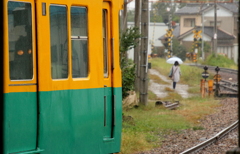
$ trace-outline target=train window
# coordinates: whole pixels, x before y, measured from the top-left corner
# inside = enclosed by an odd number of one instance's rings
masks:
[[[87,77],[88,75],[88,42],[87,23],[87,9],[83,7],[78,7],[75,6],[71,7],[71,32],[72,52],[72,77],[74,78],[78,78]]]
[[[50,27],[51,55],[51,70],[52,78],[55,79],[63,79],[68,77],[68,48],[67,29],[67,10],[66,6],[60,5],[50,5]]]
[[[104,68],[104,77],[108,77],[108,45],[107,40],[108,40],[107,25],[107,10],[104,9],[103,12],[103,18],[102,16],[103,22],[102,20],[103,24],[103,29],[102,27],[103,33],[103,52]]]
[[[32,22],[31,5],[30,3],[9,1],[8,4],[8,26],[9,32],[8,30],[9,40],[9,51],[10,79],[13,80],[21,80],[32,79],[33,77],[33,66],[32,45]]]

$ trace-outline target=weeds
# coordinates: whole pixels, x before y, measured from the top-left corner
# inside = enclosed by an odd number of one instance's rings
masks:
[[[213,54],[209,56],[203,64],[205,64],[213,66],[225,67],[226,68],[237,69],[237,65],[234,62],[234,61],[222,55],[218,55],[216,56]]]
[[[155,75],[149,74],[149,77],[153,82],[161,84],[167,84],[169,83],[165,81],[160,78],[159,76]]]
[[[191,98],[182,98],[179,94],[175,92],[170,88],[163,89],[168,93],[168,96],[160,98],[156,96],[153,92],[149,91],[148,94],[148,100],[162,100],[171,101],[178,100],[180,103],[180,107],[175,110],[171,110],[167,109],[162,105],[155,106],[155,101],[148,102],[148,106],[143,106],[141,105],[137,108],[132,108],[127,110],[123,110],[124,115],[123,118],[122,141],[122,145],[121,154],[130,154],[142,151],[146,151],[151,149],[155,147],[160,147],[165,135],[168,135],[168,133],[173,131],[180,132],[187,129],[200,130],[205,129],[199,125],[200,119],[214,112],[214,108],[219,106],[218,100],[216,100],[212,97],[201,98],[200,93],[200,79],[202,79],[201,74],[203,71],[203,69],[197,68],[193,68],[189,66],[181,65],[182,77],[181,75],[180,83],[189,85],[188,93],[193,94]],[[163,75],[167,77],[169,72],[172,65],[171,64],[167,64],[165,59],[155,58],[150,61],[152,64],[152,68],[158,71]],[[149,75],[149,77],[158,83],[164,84],[164,82],[159,78],[153,75]]]

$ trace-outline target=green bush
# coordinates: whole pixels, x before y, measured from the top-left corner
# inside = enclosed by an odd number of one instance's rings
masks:
[[[129,27],[131,28],[127,28],[125,32],[123,32],[120,38],[120,63],[122,71],[122,98],[126,98],[124,97],[128,96],[128,92],[134,89],[135,71],[135,65],[133,61],[128,59],[127,57],[127,53],[129,49],[135,48],[135,47],[138,43],[136,40],[141,37],[140,32],[139,34],[139,29],[135,27]]]
[[[207,57],[206,61],[202,63],[204,64],[212,66],[216,66],[228,68],[236,68],[237,66],[234,62],[234,61],[226,57],[227,56],[220,55],[214,56],[216,55],[212,54],[211,55]]]
[[[173,47],[173,55],[178,57],[182,59],[184,61],[186,58],[187,48],[186,50],[185,46],[181,45],[179,41],[175,38],[173,38],[173,45],[172,43]]]
[[[135,72],[135,65],[132,60],[128,60],[124,63],[124,67],[122,69],[122,97],[124,98],[128,96],[128,92],[134,89]]]

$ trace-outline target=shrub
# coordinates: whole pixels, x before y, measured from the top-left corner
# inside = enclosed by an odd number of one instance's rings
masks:
[[[128,96],[128,92],[134,89],[135,72],[135,65],[132,60],[128,60],[124,65],[124,67],[122,69],[122,97],[124,98]]]
[[[139,33],[139,29],[135,27],[130,27],[129,29],[128,27],[124,33],[122,33],[120,40],[120,63],[122,71],[122,98],[126,98],[124,97],[128,96],[128,92],[134,89],[135,71],[135,65],[133,61],[128,59],[127,58],[127,51],[135,47],[138,43],[136,40],[142,36]]]
[[[233,60],[230,59],[222,55],[218,55],[216,56],[213,54],[211,54],[206,60],[206,61],[202,63],[205,64],[213,66],[217,66],[221,67],[230,68],[235,66],[236,68],[236,65]]]

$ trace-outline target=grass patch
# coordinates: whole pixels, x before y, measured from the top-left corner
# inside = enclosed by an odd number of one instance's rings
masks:
[[[156,94],[149,90],[148,91],[148,99],[151,100],[158,100],[159,99]]]
[[[213,66],[226,67],[224,68],[238,69],[238,67],[233,60],[230,59],[225,56],[221,55],[217,55],[217,56],[216,58],[214,54],[211,54],[211,55],[207,57],[207,58],[203,63],[202,61],[203,66],[204,64]]]
[[[122,145],[120,146],[124,147],[126,147],[121,149],[121,154],[129,154],[133,152],[147,150],[152,148],[152,145],[146,141],[145,134],[141,134],[136,132],[136,133],[132,131],[127,131],[127,130],[123,128],[122,139]]]
[[[199,124],[199,119],[215,111],[213,108],[218,106],[218,101],[213,98],[209,98],[193,97],[194,98],[185,99],[180,101],[181,106],[176,110],[169,110],[162,106],[155,107],[155,102],[149,102],[149,106],[141,106],[141,105],[137,108],[133,108],[129,110],[124,110],[123,112],[125,117],[131,117],[131,121],[127,120],[123,120],[122,139],[122,147],[121,154],[131,154],[138,151],[143,151],[151,149],[155,147],[160,147],[164,134],[166,134],[170,131],[180,131],[186,129],[200,130],[203,129]],[[180,97],[174,93],[169,94],[175,98]]]
[[[172,66],[171,64],[166,63],[166,60],[162,58],[152,58],[154,59],[150,59],[149,62],[151,62],[151,64],[152,68],[158,71],[159,73],[160,71],[162,75],[168,76],[169,73]]]
[[[161,84],[169,84],[169,83],[163,80],[158,76],[154,74],[150,74],[148,75],[151,80],[156,83]]]
[[[205,129],[201,126],[195,126],[191,129],[196,130],[203,130]]]
[[[183,99],[182,96],[175,92],[171,89],[169,88],[171,90],[166,97],[160,98],[163,100],[169,101],[173,101],[178,100],[178,101]],[[169,89],[167,87],[164,89]]]
[[[189,93],[197,94],[200,93],[200,86],[198,87],[189,87],[188,92]]]
[[[185,100],[181,102],[182,105],[179,110],[175,111],[179,114],[183,115],[187,120],[193,122],[191,123],[197,124],[201,118],[214,112],[214,108],[219,106],[219,100],[216,100],[212,97],[201,98],[201,96],[196,96]]]
[[[169,130],[174,130],[185,129],[190,128],[190,123],[185,120],[181,114],[175,115],[173,112],[175,111],[166,110],[165,108],[161,107],[155,107],[155,103],[151,102],[148,106],[140,106],[138,109],[134,108],[130,110],[126,111],[124,111],[124,116],[128,116],[133,118],[134,120],[134,124],[129,124],[129,122],[123,121],[122,138],[122,148],[121,153],[124,154],[130,154],[139,151],[143,151],[148,150],[152,148],[157,147],[161,145],[161,141],[162,139],[159,134],[163,134]]]
[[[165,91],[170,92],[174,92],[174,90],[173,89],[169,87],[165,87]]]

